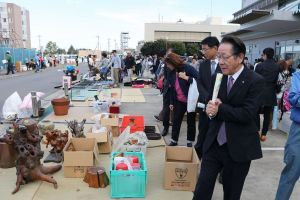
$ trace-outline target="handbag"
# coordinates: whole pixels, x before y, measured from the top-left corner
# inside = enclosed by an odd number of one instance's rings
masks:
[[[162,89],[163,87],[164,77],[160,78],[157,82],[157,89]]]

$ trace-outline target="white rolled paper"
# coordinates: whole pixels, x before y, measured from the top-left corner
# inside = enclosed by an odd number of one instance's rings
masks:
[[[219,91],[223,75],[224,74],[218,73],[217,72],[216,78],[215,85],[214,83],[214,88],[213,92],[212,101],[215,101],[217,98]]]

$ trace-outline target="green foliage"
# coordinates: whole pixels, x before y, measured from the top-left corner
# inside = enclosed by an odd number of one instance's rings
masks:
[[[71,45],[68,50],[67,53],[68,54],[76,54],[79,52],[72,46],[74,45]]]
[[[49,55],[53,55],[57,53],[58,47],[56,43],[56,42],[49,41],[46,45],[46,47],[44,53],[44,54]]]
[[[58,48],[57,53],[58,54],[66,54],[66,50],[62,48]]]
[[[184,55],[186,52],[185,44],[182,42],[168,42],[168,48],[172,48],[174,53],[178,54],[179,55]]]
[[[186,47],[184,43],[182,42],[169,41],[163,40],[162,39],[154,42],[146,42],[141,49],[141,53],[144,55],[153,55],[161,53],[162,51],[166,51],[166,49],[171,48],[173,48],[174,52],[180,55],[185,55],[186,53],[189,55],[198,54],[199,52],[199,46],[196,44],[190,44]]]
[[[186,44],[186,52],[188,56],[192,56],[196,54],[197,55],[199,55],[200,51],[200,48],[198,44],[196,43],[190,43]]]

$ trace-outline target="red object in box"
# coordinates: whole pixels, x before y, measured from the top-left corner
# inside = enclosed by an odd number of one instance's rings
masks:
[[[127,158],[130,162],[131,163],[139,163],[139,160],[137,156],[128,156]]]
[[[119,114],[120,112],[120,107],[119,106],[115,106],[113,105],[109,107],[109,113]]]
[[[116,170],[128,170],[128,165],[124,163],[120,163],[116,165]]]
[[[122,122],[120,131],[122,132],[127,128],[125,127],[130,126],[130,133],[133,133],[139,131],[144,131],[144,116],[124,116]]]

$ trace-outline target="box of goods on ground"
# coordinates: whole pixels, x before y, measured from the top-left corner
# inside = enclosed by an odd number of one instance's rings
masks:
[[[99,154],[96,140],[93,138],[70,138],[64,149],[64,177],[69,178],[83,178],[85,175],[87,168],[90,167],[95,166],[99,164],[98,154]]]
[[[199,164],[199,160],[194,148],[175,146],[177,147],[166,147],[165,157],[165,161],[164,184],[164,188],[170,190],[177,190],[194,191],[196,183],[198,178]]]
[[[119,153],[115,152],[111,154],[110,167],[110,176],[111,198],[141,198],[145,197],[146,192],[147,178],[147,168],[146,163],[143,152],[129,152]],[[118,157],[120,154],[125,157],[133,157],[137,158],[139,167],[131,170],[126,169],[124,170],[117,170],[118,168],[114,165],[115,157]]]

